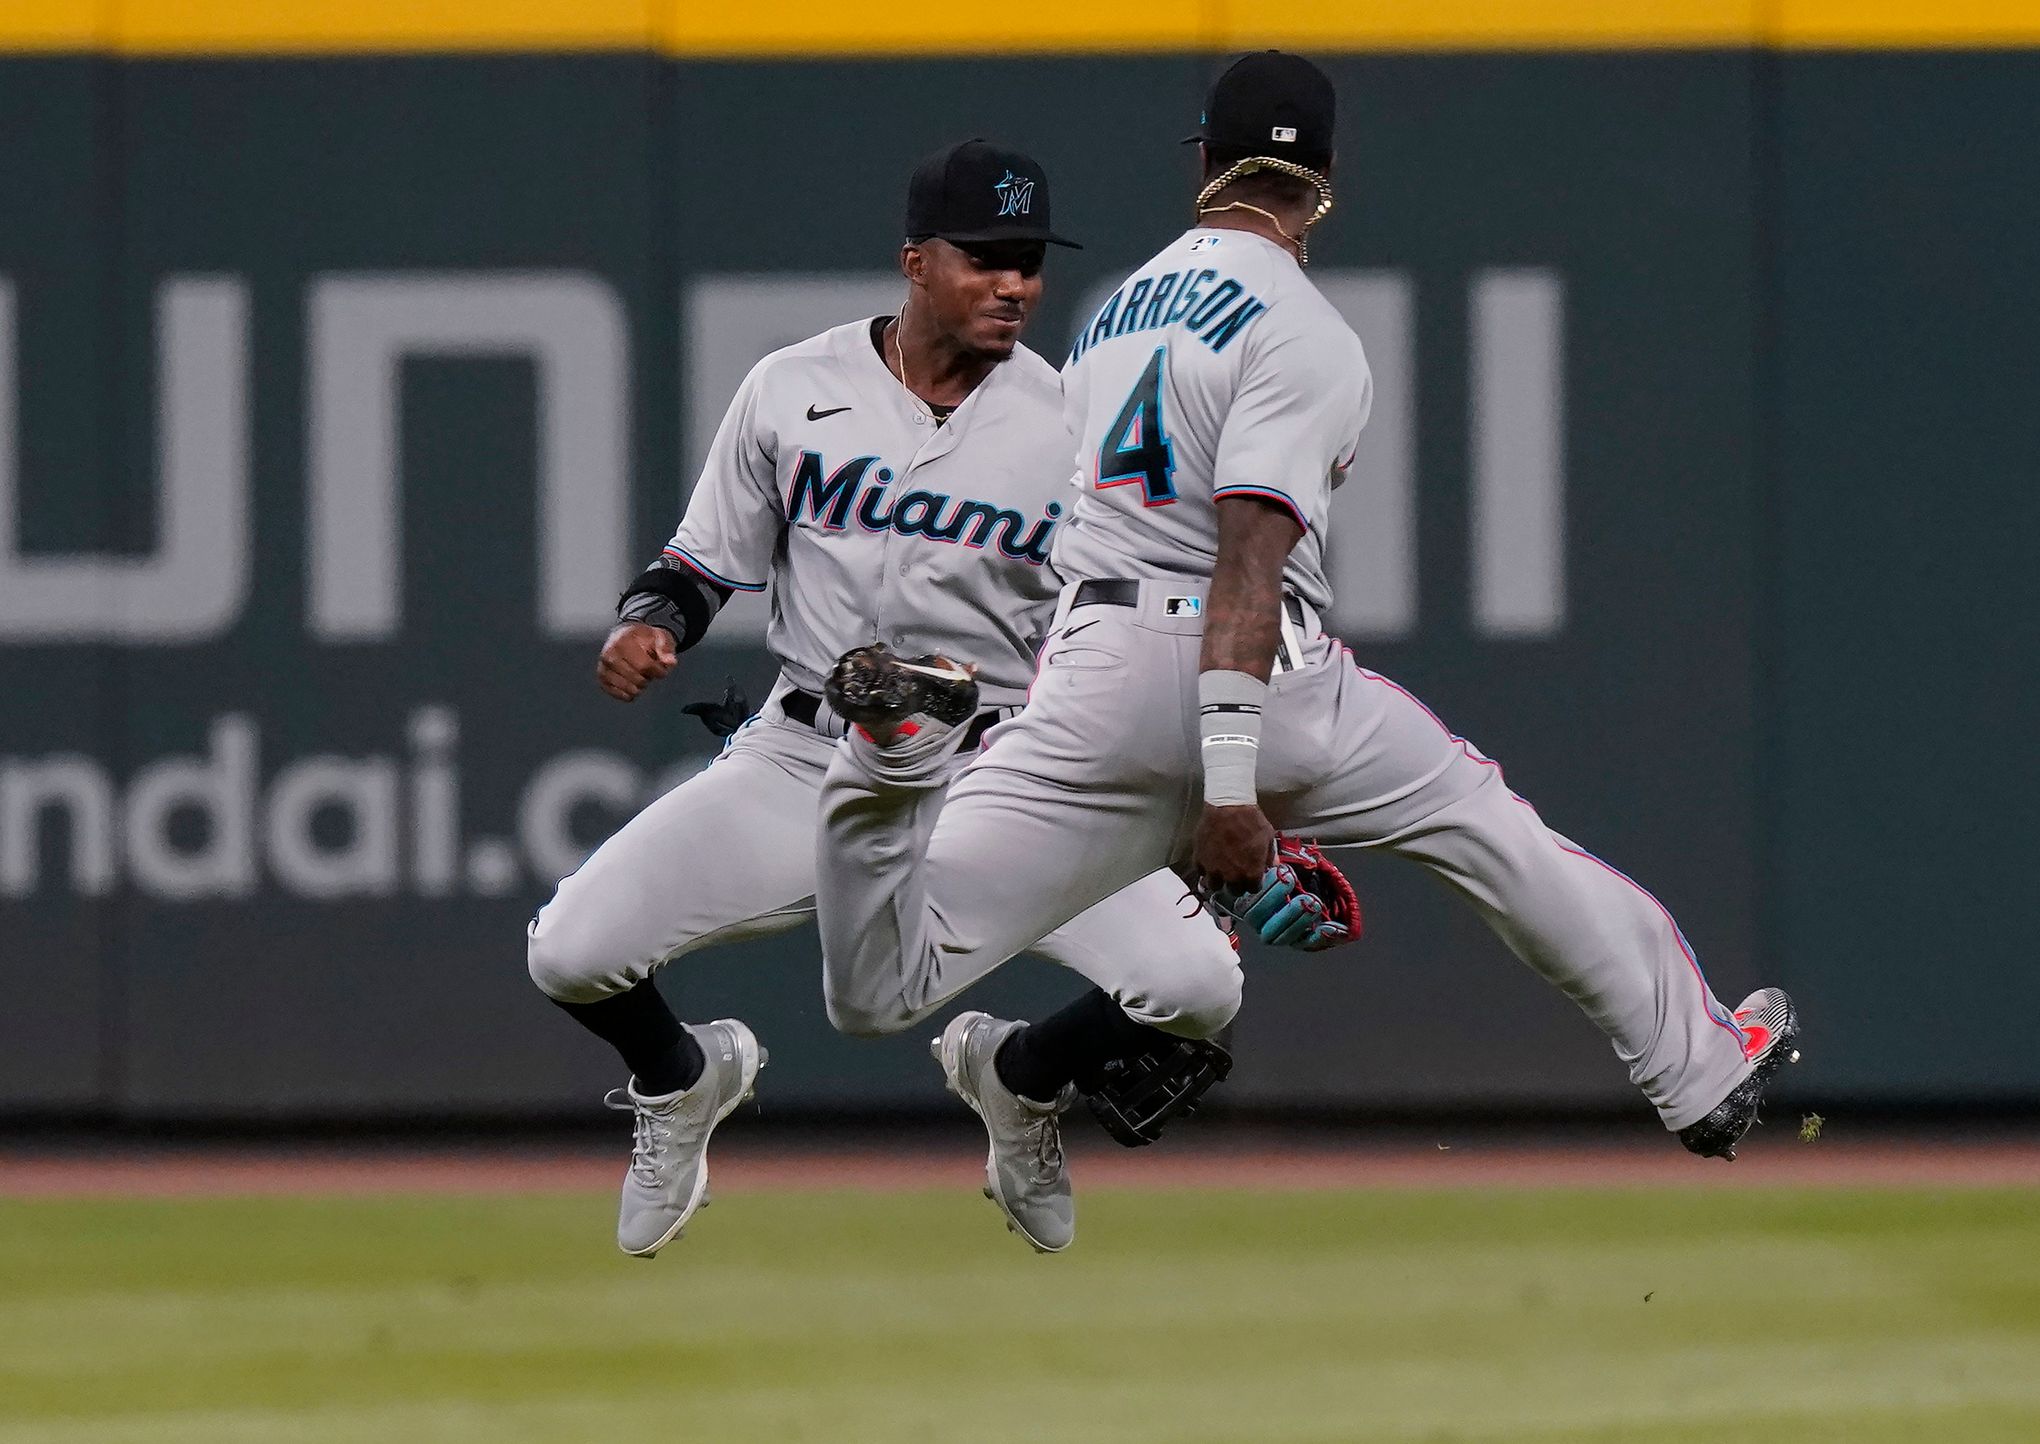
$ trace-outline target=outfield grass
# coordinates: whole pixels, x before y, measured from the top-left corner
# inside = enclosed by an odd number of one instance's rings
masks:
[[[1636,1193],[1089,1194],[1077,1250],[1053,1260],[1027,1255],[979,1199],[950,1195],[737,1194],[723,1200],[657,1262],[622,1259],[609,1245],[611,1199],[599,1196],[0,1203],[0,1444],[510,1444],[629,1440],[1213,1444],[1488,1441],[1667,1444],[1776,1436],[1798,1444],[2040,1440],[2040,1198],[2032,1193]]]

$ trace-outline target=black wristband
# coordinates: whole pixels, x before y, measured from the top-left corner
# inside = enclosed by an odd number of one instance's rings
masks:
[[[662,626],[674,635],[678,650],[684,651],[696,644],[732,593],[688,572],[656,565],[635,577],[618,600],[619,619]]]
[[[691,643],[686,620],[675,603],[668,597],[656,593],[642,592],[628,595],[620,603],[618,609],[619,623],[631,623],[656,626],[666,630],[673,639],[676,650],[685,650]]]

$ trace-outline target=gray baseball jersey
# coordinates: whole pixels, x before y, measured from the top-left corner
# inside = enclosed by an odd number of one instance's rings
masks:
[[[903,996],[940,997],[1134,878],[1190,857],[1202,800],[1196,717],[1205,598],[1217,553],[1217,499],[1252,494],[1289,508],[1305,532],[1287,564],[1287,587],[1320,610],[1330,600],[1321,565],[1329,495],[1353,457],[1371,390],[1361,345],[1284,249],[1247,232],[1194,229],[1134,273],[1085,327],[1063,373],[1068,415],[1079,445],[1079,497],[1054,546],[1054,564],[1067,582],[1027,705],[954,780],[932,833],[914,832],[917,778],[879,745],[854,734],[840,746],[822,790],[824,842],[817,888],[826,970],[860,978],[895,969]],[[1641,887],[1560,833],[1503,782],[1500,767],[1310,620],[1289,620],[1268,692],[1255,782],[1274,826],[1332,845],[1367,845],[1416,860],[1459,893],[1521,958],[1572,998],[1604,1032],[1670,1129],[1701,1119],[1751,1072],[1750,1035],[1712,993],[1670,913]],[[1136,579],[1134,588],[1083,589],[1095,579]]]
[[[1069,504],[1067,438],[1057,375],[1047,361],[1023,347],[1001,363],[941,425],[901,387],[872,345],[872,322],[860,320],[775,352],[751,370],[724,418],[666,558],[736,591],[771,591],[767,644],[794,683],[814,692],[839,655],[873,641],[975,661],[987,703],[1003,704],[1023,699],[1058,579],[1045,567],[1054,533]]]
[[[1344,477],[1371,409],[1372,381],[1360,340],[1282,247],[1244,231],[1193,228],[1131,275],[1080,331],[1063,372],[1066,418],[1077,443],[1079,497],[1054,546],[1055,567],[1065,578],[1210,576],[1217,554],[1216,499],[1250,494],[1280,503],[1293,513],[1306,534],[1287,560],[1286,585],[1322,611],[1331,601],[1323,566],[1330,493]]]
[[[751,372],[729,409],[666,557],[728,587],[771,591],[770,643],[791,682],[814,692],[840,653],[875,639],[977,661],[989,704],[1017,704],[1033,674],[1033,641],[1048,623],[1057,582],[1044,565],[1051,535],[1067,505],[1069,446],[1054,369],[1024,348],[994,370],[941,426],[892,377],[872,344],[872,322],[858,321],[770,355]],[[553,998],[585,1003],[629,989],[673,958],[714,943],[779,933],[814,915],[818,791],[843,726],[831,713],[809,726],[785,715],[783,685],[709,768],[653,801],[561,884],[528,929],[531,976]],[[1220,1029],[1239,1006],[1241,979],[1233,948],[1208,920],[1183,914],[1180,880],[1154,871],[1023,946],[1078,971],[1113,995],[1133,1018],[1198,1037]],[[825,974],[825,1002],[836,1025],[857,1032],[889,1032],[923,1017],[977,974],[959,977],[949,991],[904,993],[891,960]],[[942,806],[939,787],[919,795],[914,830],[932,831]]]

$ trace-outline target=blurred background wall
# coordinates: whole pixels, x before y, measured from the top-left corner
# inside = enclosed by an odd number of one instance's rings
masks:
[[[769,682],[759,612],[735,608],[646,704],[618,708],[590,680],[616,591],[667,536],[727,395],[759,354],[831,324],[894,309],[903,179],[919,155],[971,133],[1025,146],[1049,167],[1058,219],[1087,249],[1054,257],[1032,344],[1057,359],[1086,301],[1187,223],[1193,159],[1175,144],[1228,53],[1277,42],[1319,57],[1341,87],[1339,209],[1313,240],[1313,275],[1367,342],[1381,404],[1336,513],[1340,632],[1491,754],[1554,824],[1651,887],[1680,918],[1724,998],[1775,980],[1800,996],[1815,1053],[1800,1086],[1864,1103],[2040,1102],[2034,766],[2036,594],[2040,51],[1997,7],[1713,3],[1299,7],[1062,4],[958,17],[853,4],[697,13],[654,4],[240,5],[16,0],[0,20],[0,1115],[236,1118],[558,1114],[588,1107],[612,1069],[527,983],[521,927],[553,883],[637,805],[713,753],[681,702]],[[1602,1107],[1631,1098],[1597,1034],[1411,868],[1347,855],[1370,907],[1371,942],[1334,962],[1255,960],[1234,1098],[1274,1107]],[[682,960],[664,979],[689,1017],[743,1014],[773,1046],[772,1104],[829,1109],[935,1103],[922,1042],[837,1040],[820,1013],[813,932]],[[1023,959],[988,990],[993,1007],[1038,1008],[1069,991],[1048,966]]]

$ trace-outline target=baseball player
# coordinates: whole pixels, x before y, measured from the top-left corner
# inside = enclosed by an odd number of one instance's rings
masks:
[[[651,981],[661,964],[705,945],[784,931],[813,915],[819,786],[846,724],[819,695],[829,665],[849,646],[874,639],[976,659],[977,693],[951,738],[965,748],[1022,702],[1059,584],[1045,562],[1070,498],[1061,399],[1055,368],[1018,342],[1040,292],[1045,246],[1066,243],[1051,230],[1048,185],[1039,165],[1017,152],[972,140],[933,155],[911,177],[900,266],[910,286],[901,313],[838,327],[764,358],[732,401],[676,533],[658,561],[630,584],[597,668],[602,689],[627,702],[673,669],[735,591],[770,591],[769,647],[783,668],[762,711],[739,726],[714,764],[645,808],[560,885],[529,926],[529,973],[542,991],[620,1054],[632,1076],[605,1101],[634,1115],[635,1145],[621,1193],[618,1246],[647,1257],[674,1239],[707,1196],[706,1149],[713,1127],[749,1094],[768,1055],[740,1020],[683,1027]],[[1098,985],[1039,1029],[1018,1064],[1028,1085],[1056,1096],[1107,1058],[1218,1032],[1238,1009],[1241,981],[1232,944],[1209,920],[1181,908],[1181,881],[1167,873],[1137,879],[1039,940],[1038,950]],[[845,970],[828,976],[827,1013],[846,1032],[889,1033],[927,1015],[946,995],[904,993],[890,964],[867,977]],[[1034,1171],[1060,1166],[1052,1113],[1042,1112],[1026,1138]],[[908,834],[926,833],[941,802],[938,782],[900,820]]]
[[[871,650],[842,658],[828,688],[863,726],[843,743],[826,782],[819,902],[826,971],[898,968],[904,989],[983,972],[1050,927],[1155,867],[1173,862],[1270,940],[1318,946],[1323,908],[1272,862],[1277,830],[1383,849],[1424,864],[1471,904],[1521,958],[1567,994],[1601,1027],[1664,1123],[1698,1154],[1731,1157],[1776,1066],[1797,1056],[1798,1019],[1785,993],[1766,988],[1732,1011],[1715,1001],[1675,920],[1647,891],[1546,825],[1488,758],[1320,628],[1329,493],[1346,475],[1372,402],[1362,344],[1305,276],[1306,230],[1329,210],[1335,98],[1329,80],[1305,59],[1270,51],[1241,58],[1214,85],[1198,135],[1204,172],[1193,226],[1130,276],[1079,331],[1062,376],[1079,469],[1074,514],[1058,529],[1051,560],[1065,582],[1028,704],[957,779],[926,845],[908,831],[919,789],[944,780],[955,714],[972,686],[966,668],[938,659],[914,672]],[[935,1047],[952,1089],[974,1099],[1002,1024],[969,1012],[950,1022]],[[1041,1178],[1014,1207],[1068,1211],[1067,1173]]]

